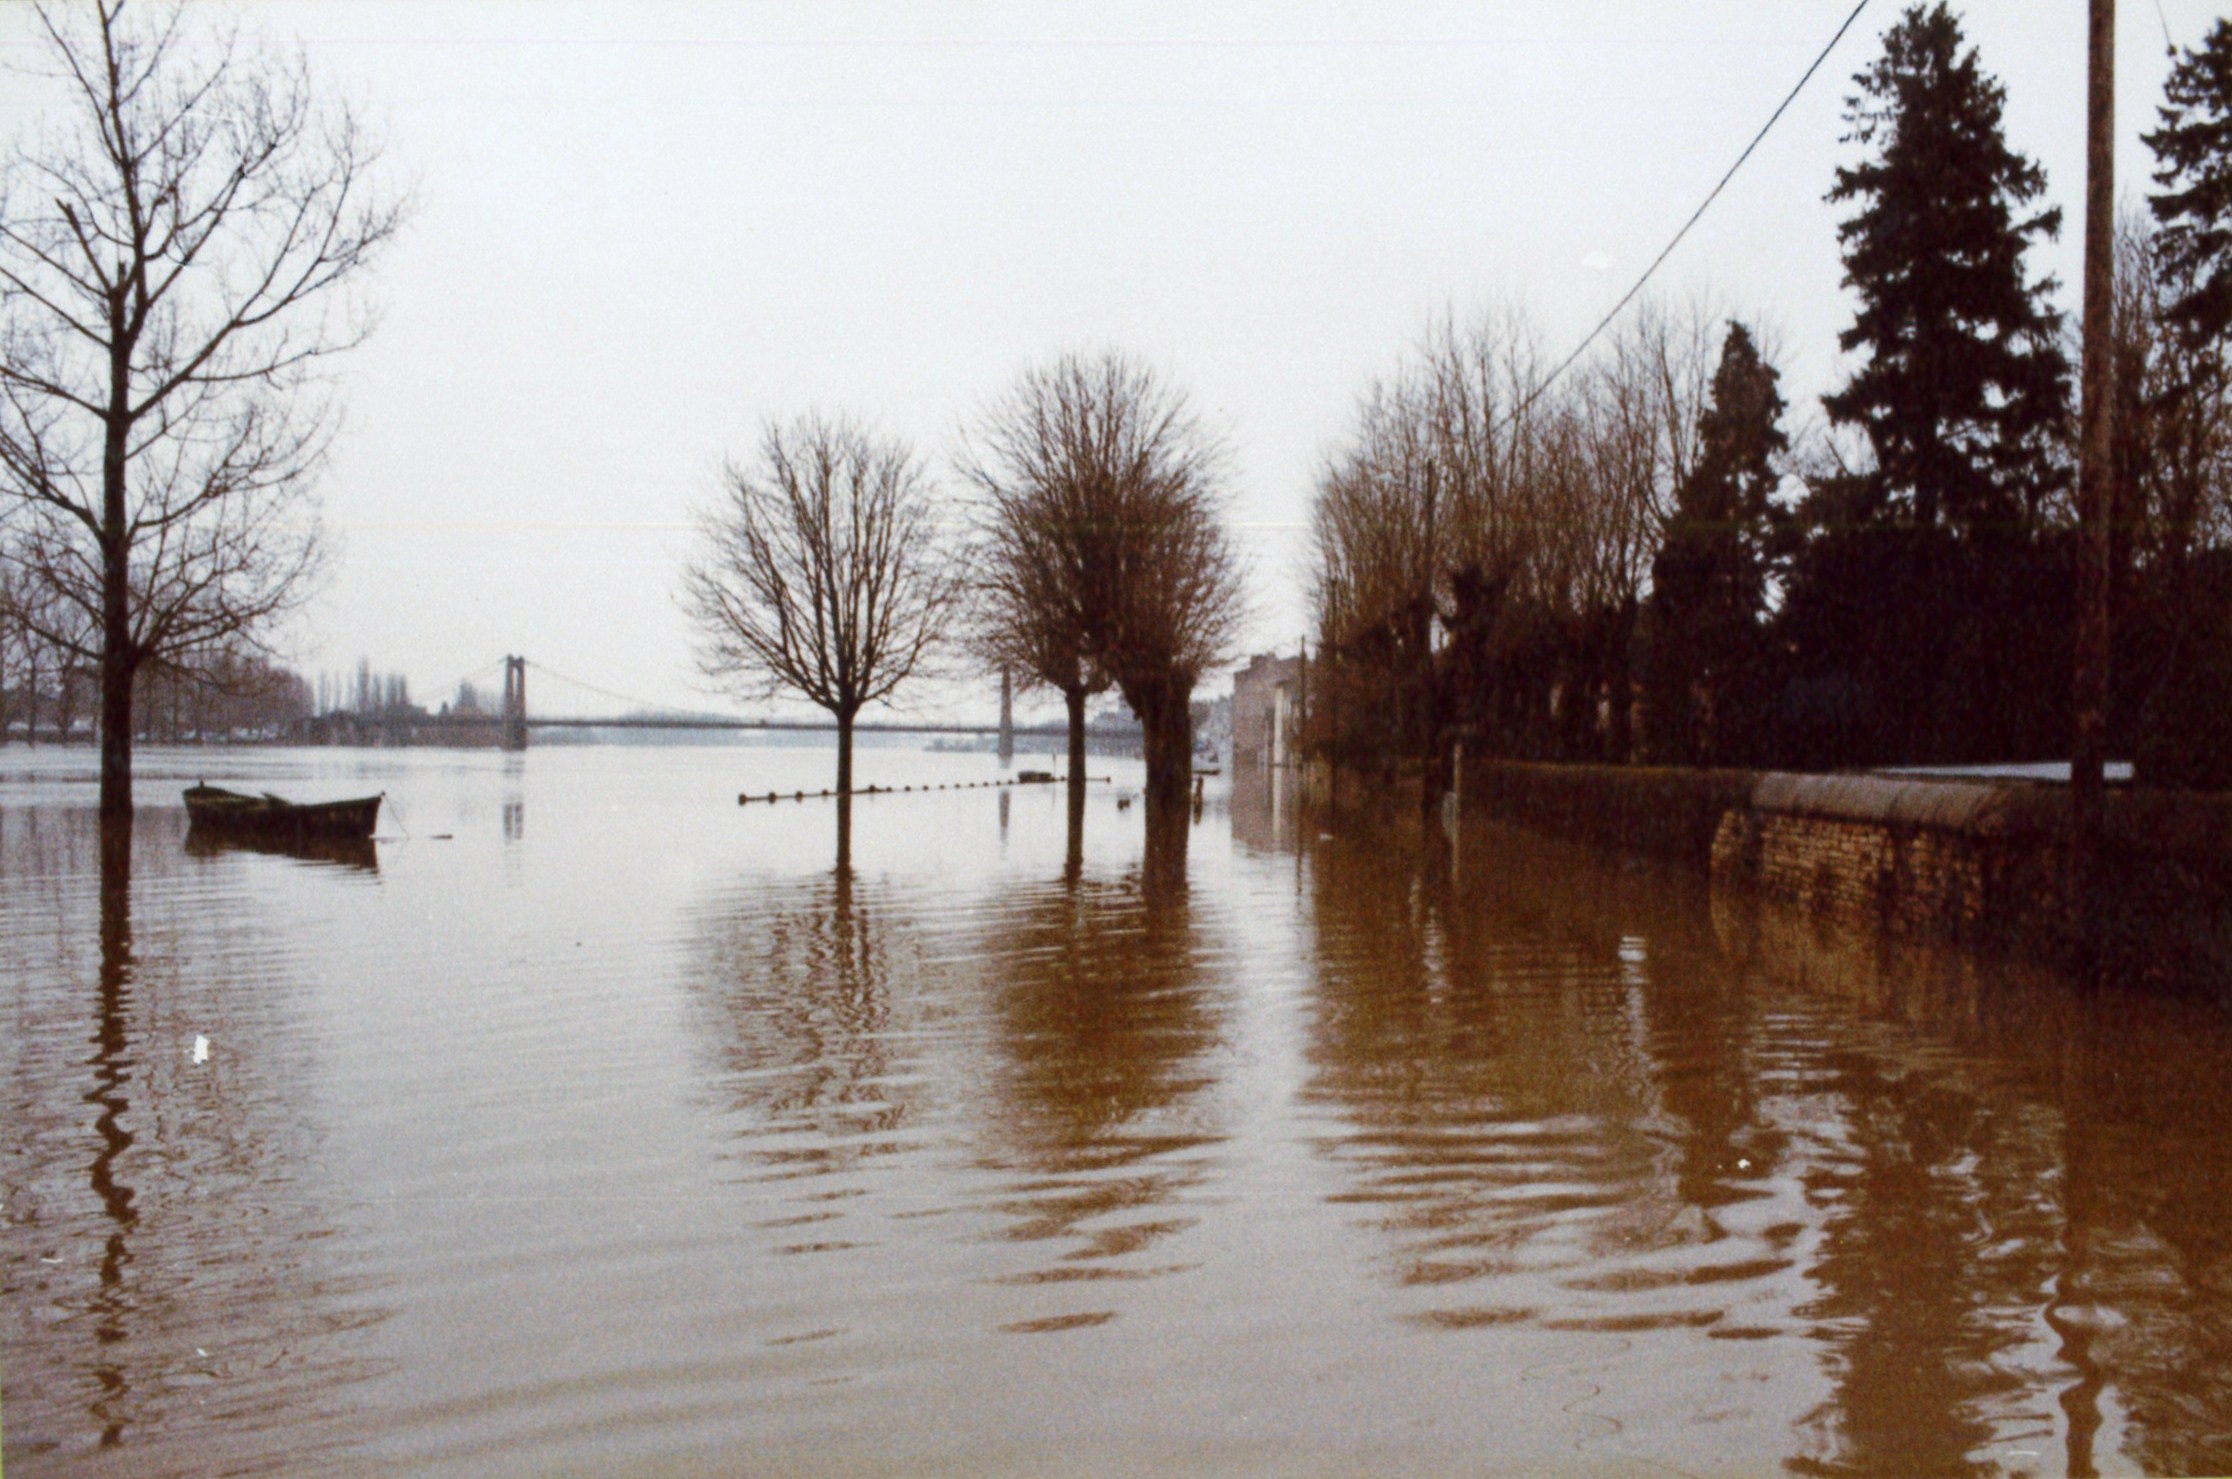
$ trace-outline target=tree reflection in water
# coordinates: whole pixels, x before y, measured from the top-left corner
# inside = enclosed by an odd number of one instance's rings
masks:
[[[2221,1007],[2128,995],[2087,998],[2056,978],[1979,958],[1826,933],[1807,920],[1708,894],[1700,884],[1517,833],[1476,829],[1454,871],[1416,834],[1352,827],[1306,848],[1318,969],[1311,1002],[1309,1099],[1344,1122],[1319,1140],[1384,1253],[1400,1317],[1434,1330],[1508,1326],[1617,1335],[1628,1353],[1630,1416],[1651,1416],[1660,1373],[1818,1370],[1829,1394],[1794,1411],[1794,1472],[1963,1474],[2043,1467],[2090,1473],[2116,1457],[2152,1472],[2218,1472],[2232,1461],[2232,1230],[2232,1092],[2219,1060],[2228,1030]]]
[[[1693,920],[1698,899],[1663,879],[1635,877],[1613,861],[1510,834],[1453,870],[1444,849],[1408,834],[1362,828],[1313,847],[1311,900],[1320,959],[1311,1050],[1313,1100],[1339,1108],[1356,1128],[1323,1146],[1348,1169],[1352,1200],[1390,1242],[1406,1318],[1441,1329],[1530,1320],[1562,1328],[1637,1331],[1719,1325],[1731,1315],[1730,1289],[1789,1267],[1768,1218],[1730,1210],[1758,1200],[1779,1152],[1779,1132],[1759,1114],[1740,1058],[1726,1051],[1751,1010]]]
[[[1829,1123],[1806,1181],[1822,1220],[1815,1276],[1822,1295],[1806,1310],[1838,1392],[1813,1421],[1814,1449],[1792,1465],[1810,1471],[1986,1472],[1995,1460],[1984,1440],[2028,1427],[2032,1451],[2060,1444],[2060,1467],[2085,1475],[2120,1457],[2152,1473],[2232,1470],[2232,1230],[2220,1213],[2232,1194],[2232,1097],[2222,1070],[2223,1006],[2113,991],[2095,996],[2042,971],[1820,926],[1786,910],[1721,903],[1715,923],[1732,950],[1781,990],[1848,1007],[1871,1030],[1822,1063]]]
[[[91,1163],[90,1186],[110,1224],[99,1265],[99,1290],[93,1301],[95,1346],[104,1354],[127,1341],[126,1316],[132,1302],[124,1283],[131,1258],[128,1236],[138,1222],[133,1190],[119,1179],[117,1160],[136,1138],[121,1122],[130,1104],[124,1093],[132,1069],[127,1029],[131,974],[130,895],[132,818],[128,815],[99,825],[99,959],[93,1088],[84,1099],[100,1111],[93,1127],[100,1144]],[[93,1372],[99,1391],[90,1408],[100,1429],[99,1446],[112,1448],[121,1440],[128,1383],[123,1366],[113,1359],[100,1359]]]
[[[1172,1271],[1150,1251],[1194,1221],[1173,1207],[1203,1175],[1201,1150],[1222,1138],[1206,1103],[1224,1023],[1203,965],[1210,953],[1184,888],[1185,814],[1179,811],[1175,833],[1150,825],[1147,857],[1135,878],[1110,882],[1083,876],[1078,867],[1077,817],[1072,816],[1069,862],[1061,882],[1016,890],[990,910],[979,949],[992,1004],[994,1062],[985,1122],[994,1141],[990,1164],[1016,1177],[998,1201],[1014,1240],[1063,1244],[1055,1263],[1013,1277],[1019,1285],[1144,1278]],[[1094,1309],[1016,1328],[1055,1328],[1109,1318],[1114,1312]]]
[[[134,825],[104,831],[88,808],[0,812],[0,873],[11,885],[0,936],[0,975],[21,983],[11,1030],[10,1133],[6,1159],[9,1456],[61,1463],[88,1449],[115,1449],[129,1472],[159,1470],[163,1454],[218,1440],[242,1412],[296,1411],[290,1451],[315,1455],[332,1394],[373,1370],[349,1335],[382,1315],[351,1295],[317,1250],[332,1228],[319,1199],[303,1189],[316,1157],[300,1086],[307,1082],[288,956],[244,924],[229,882],[267,858],[186,854],[182,813],[143,812]],[[219,1044],[206,1063],[192,1055],[198,1033]]]
[[[891,1138],[908,1121],[907,1068],[894,1043],[893,948],[912,952],[913,932],[890,917],[891,908],[859,884],[850,865],[848,828],[840,827],[839,866],[822,875],[757,884],[706,924],[699,942],[726,1096],[756,1121],[748,1134],[759,1175],[781,1180],[849,1172],[896,1148]]]

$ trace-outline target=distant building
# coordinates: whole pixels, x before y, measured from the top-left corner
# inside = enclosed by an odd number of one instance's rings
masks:
[[[1191,705],[1194,728],[1196,757],[1212,762],[1230,756],[1232,744],[1231,699],[1228,694],[1209,700],[1195,700]]]
[[[1247,765],[1272,767],[1285,766],[1294,760],[1300,725],[1305,663],[1301,656],[1281,658],[1269,653],[1254,656],[1247,668],[1235,675],[1231,709],[1233,765]]]

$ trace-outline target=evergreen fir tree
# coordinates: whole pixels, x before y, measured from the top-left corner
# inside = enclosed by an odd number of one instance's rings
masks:
[[[1843,390],[1823,399],[1832,422],[1862,428],[1876,460],[1860,511],[1863,516],[1971,532],[2031,529],[2044,499],[2067,479],[2054,451],[2054,433],[2068,413],[2069,365],[2057,342],[2060,314],[2049,305],[2053,279],[2029,280],[2023,265],[2028,244],[2059,231],[2058,209],[2024,212],[2045,190],[2040,167],[2008,146],[2002,131],[2004,88],[1984,72],[1947,5],[1913,6],[1886,36],[1883,57],[1855,78],[1859,90],[1847,102],[1848,139],[1873,151],[1861,164],[1839,170],[1829,200],[1858,202],[1860,209],[1841,226],[1846,286],[1858,293],[1861,309],[1839,344],[1868,357]]]
[[[2160,262],[2176,292],[2166,315],[2195,345],[2216,339],[2232,326],[2232,21],[2218,19],[2199,49],[2179,51],[2158,112],[2161,126],[2144,137],[2157,160],[2155,193],[2149,205],[2161,228],[2156,243]]]
[[[1731,322],[1707,407],[1699,419],[1699,457],[1694,471],[1677,491],[1676,507],[1653,565],[1648,688],[1653,750],[1658,759],[1712,765],[1730,760],[1732,736],[1756,728],[1755,695],[1762,676],[1761,625],[1766,603],[1766,556],[1773,493],[1780,481],[1775,461],[1789,446],[1779,421],[1785,406],[1777,388],[1778,372],[1762,360],[1747,328]]]

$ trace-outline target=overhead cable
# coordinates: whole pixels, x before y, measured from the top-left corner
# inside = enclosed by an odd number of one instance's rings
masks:
[[[1526,412],[1562,373],[1572,366],[1640,292],[1721,193],[1761,143],[1865,9],[1870,0],[1860,0],[1718,182],[1629,289],[1563,361],[1553,368],[1506,420],[1515,420]]]

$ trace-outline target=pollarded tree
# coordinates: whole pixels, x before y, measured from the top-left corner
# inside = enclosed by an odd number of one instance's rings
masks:
[[[1069,360],[1025,373],[1009,393],[984,413],[959,465],[976,496],[969,596],[973,610],[971,646],[986,665],[1019,676],[1024,688],[1049,687],[1064,698],[1068,730],[1068,787],[1074,815],[1081,807],[1086,778],[1086,704],[1114,681],[1093,650],[1095,613],[1087,608],[1094,589],[1087,566],[1101,512],[1089,498],[1077,496],[1075,471],[1092,455],[1079,441],[1091,424],[1083,399],[1091,385]]]
[[[1840,228],[1847,285],[1859,296],[1859,313],[1839,344],[1867,358],[1842,390],[1823,399],[1832,422],[1862,429],[1875,455],[1860,511],[1875,518],[1965,531],[2032,529],[2045,502],[2067,479],[2053,445],[2069,411],[2069,366],[2057,339],[2060,316],[2050,305],[2052,279],[2031,280],[2023,262],[2028,245],[2058,232],[2058,209],[2031,209],[2046,184],[2039,166],[2008,146],[2002,127],[2004,88],[1982,70],[1954,15],[1942,2],[1911,8],[1886,36],[1883,56],[1855,78],[1859,89],[1847,102],[1848,138],[1872,151],[1860,164],[1839,169],[1828,199],[1860,207]]]
[[[81,9],[33,7],[27,17],[55,104],[0,172],[0,498],[15,514],[26,565],[62,597],[63,620],[49,639],[71,646],[81,625],[101,678],[101,815],[129,817],[133,686],[141,665],[241,647],[300,599],[316,563],[315,510],[306,497],[333,427],[331,399],[317,393],[320,366],[364,337],[369,322],[350,290],[398,227],[401,207],[371,183],[375,152],[347,109],[319,105],[303,62],[191,31],[181,8],[106,1]]]
[[[1746,327],[1731,322],[1707,407],[1697,422],[1698,461],[1677,492],[1676,505],[1653,565],[1649,610],[1652,747],[1658,758],[1708,766],[1727,760],[1733,719],[1741,724],[1746,693],[1763,678],[1762,637],[1772,496],[1780,481],[1778,459],[1788,450],[1775,369],[1763,361]]]
[[[1084,428],[1095,454],[1081,466],[1079,484],[1106,508],[1106,520],[1093,541],[1093,651],[1142,726],[1149,824],[1182,825],[1191,780],[1193,688],[1207,671],[1229,655],[1240,622],[1242,594],[1238,557],[1223,522],[1223,450],[1192,414],[1184,393],[1138,364],[1112,353],[1083,368],[1091,393]]]
[[[1192,689],[1229,648],[1240,608],[1237,560],[1221,521],[1221,450],[1192,416],[1183,393],[1120,353],[1067,357],[1027,374],[991,416],[970,476],[984,495],[994,533],[1006,524],[1008,536],[987,540],[988,575],[997,595],[987,617],[1045,660],[1035,671],[1049,684],[1115,685],[1143,726],[1150,813],[1182,812],[1190,782]],[[1073,757],[1080,732],[1081,701],[1072,705]]]
[[[701,670],[756,697],[793,692],[831,713],[839,730],[837,793],[851,795],[854,721],[866,705],[887,701],[902,683],[922,670],[946,637],[960,588],[923,469],[904,442],[876,435],[854,422],[807,415],[788,425],[767,424],[754,462],[726,469],[723,497],[700,514],[698,548],[685,568],[680,603],[698,631]]]

